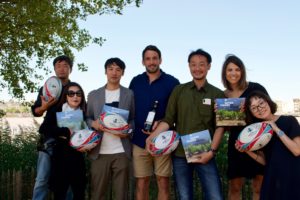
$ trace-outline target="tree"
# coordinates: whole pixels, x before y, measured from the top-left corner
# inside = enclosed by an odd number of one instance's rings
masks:
[[[79,51],[90,44],[95,43],[101,46],[105,40],[101,37],[95,37],[91,36],[88,30],[80,28],[78,24],[78,20],[86,21],[88,16],[97,14],[101,15],[106,13],[121,14],[124,7],[133,3],[138,7],[142,2],[142,0],[70,0],[66,1],[62,0],[0,0],[0,90],[7,87],[9,92],[12,96],[22,99],[26,92],[33,92],[37,90],[36,86],[36,82],[44,77],[38,73],[41,70],[47,73],[51,72],[44,64],[51,59],[59,55],[64,54],[74,58],[73,51]],[[86,71],[87,67],[83,63],[79,63],[77,68],[82,71]]]

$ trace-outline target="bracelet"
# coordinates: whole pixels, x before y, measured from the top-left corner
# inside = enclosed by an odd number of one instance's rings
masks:
[[[278,137],[282,137],[285,133],[281,130],[277,132]]]

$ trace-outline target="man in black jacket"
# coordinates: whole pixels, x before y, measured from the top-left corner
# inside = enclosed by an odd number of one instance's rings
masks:
[[[47,135],[41,134],[39,143],[38,148],[39,153],[38,154],[37,173],[36,180],[33,193],[33,200],[43,200],[47,198],[48,190],[48,182],[50,174],[51,163],[50,157],[53,151],[52,147],[55,145],[54,133]],[[72,70],[73,62],[68,56],[63,55],[55,58],[53,62],[54,70],[56,75],[61,81],[63,86],[62,91],[66,85],[70,82],[69,77]],[[47,111],[56,110],[56,104],[60,99],[61,97],[56,98],[50,97],[47,102],[42,93],[43,89],[41,86],[39,93],[35,102],[32,106],[32,114],[36,117],[40,117],[46,112],[46,117],[48,112]]]

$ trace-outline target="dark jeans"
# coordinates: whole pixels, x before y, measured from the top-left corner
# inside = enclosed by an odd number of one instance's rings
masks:
[[[207,164],[187,163],[186,158],[184,157],[179,157],[173,156],[172,160],[173,162],[173,168],[176,185],[179,193],[179,200],[193,200],[193,174],[195,169],[200,181],[204,195],[205,200],[223,200],[221,188],[221,184],[216,164],[214,159],[210,160]]]
[[[47,197],[49,190],[49,181],[51,169],[51,157],[53,153],[53,146],[49,146],[45,149],[42,150],[44,151],[39,151],[38,153],[37,172],[33,193],[33,195],[32,199],[35,200],[43,200],[47,199]],[[66,200],[71,200],[73,196],[72,193],[71,189],[69,187],[67,194]],[[54,142],[54,139],[49,139],[49,140],[44,143],[46,144]]]

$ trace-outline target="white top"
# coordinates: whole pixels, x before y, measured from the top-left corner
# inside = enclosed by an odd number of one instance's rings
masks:
[[[69,105],[67,102],[63,104],[62,108],[62,112],[71,111],[75,111],[73,110],[81,109],[79,107],[76,109],[73,108],[69,106]]]
[[[99,153],[102,154],[113,154],[125,152],[120,137],[114,135],[110,133],[104,132],[102,139]],[[120,96],[120,88],[116,90],[105,90],[105,100],[106,104],[110,104],[114,102],[119,102]]]

